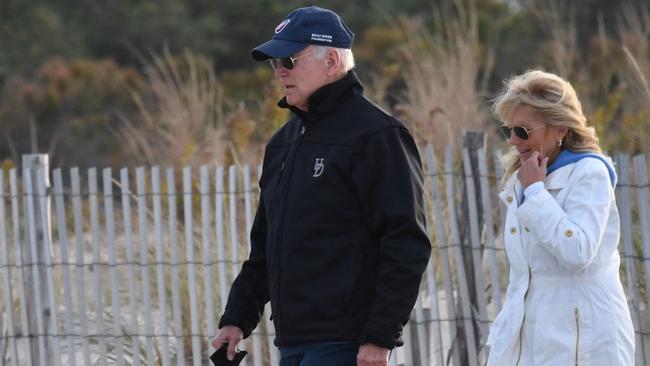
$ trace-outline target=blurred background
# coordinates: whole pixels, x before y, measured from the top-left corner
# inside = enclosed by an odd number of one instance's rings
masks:
[[[236,0],[144,0],[140,1],[26,0],[0,0],[0,162],[5,169],[17,165],[22,153],[49,153],[54,167],[114,167],[156,164],[170,166],[259,162],[265,142],[288,116],[274,104],[283,96],[267,63],[255,63],[249,56],[250,49],[271,37],[274,27],[294,8],[314,4],[306,1]],[[504,144],[496,135],[497,125],[490,113],[490,102],[507,77],[530,68],[542,68],[568,78],[576,88],[590,122],[597,128],[604,148],[611,153],[626,152],[633,154],[647,152],[650,144],[650,0],[357,0],[318,1],[319,5],[337,11],[356,34],[354,50],[358,71],[368,94],[378,104],[399,116],[422,142],[432,142],[436,147],[457,142],[463,130],[487,130],[492,146]]]

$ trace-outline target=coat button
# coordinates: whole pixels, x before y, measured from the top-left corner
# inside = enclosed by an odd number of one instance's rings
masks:
[[[510,233],[512,234],[516,234],[517,230],[516,227],[511,227],[510,229]]]
[[[513,202],[513,198],[512,196],[508,196],[506,199],[506,202],[509,204]]]
[[[571,237],[573,236],[573,231],[569,229],[565,231],[565,236],[570,238]]]

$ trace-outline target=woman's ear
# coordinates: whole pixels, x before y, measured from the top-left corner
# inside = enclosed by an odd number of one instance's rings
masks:
[[[564,140],[569,130],[568,127],[564,126],[557,126],[558,141],[559,140]]]

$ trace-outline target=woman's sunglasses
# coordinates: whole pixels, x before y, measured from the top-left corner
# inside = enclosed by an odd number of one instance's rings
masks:
[[[300,56],[296,57],[288,56],[290,57],[272,58],[269,60],[273,69],[275,70],[277,68],[278,64],[282,65],[285,69],[292,70],[295,66],[295,61],[301,58],[314,54],[314,52],[304,54]]]
[[[529,138],[529,134],[546,126],[545,125],[532,129],[526,129],[525,127],[517,126],[511,128],[507,126],[503,125],[499,127],[505,138],[509,140],[513,132],[519,138],[523,140],[527,140]]]

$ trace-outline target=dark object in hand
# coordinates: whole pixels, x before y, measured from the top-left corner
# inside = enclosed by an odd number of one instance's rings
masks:
[[[224,343],[221,347],[210,356],[210,360],[212,361],[215,366],[234,366],[238,365],[247,353],[246,351],[236,350],[235,358],[231,361],[227,359],[227,353],[228,343]]]

